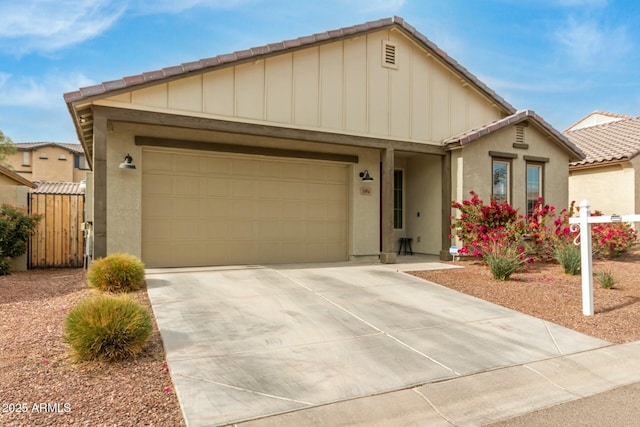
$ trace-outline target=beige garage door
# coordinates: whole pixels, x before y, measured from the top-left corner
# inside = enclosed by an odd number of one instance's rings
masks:
[[[347,166],[343,164],[217,153],[145,148],[143,152],[142,173],[142,257],[147,266],[156,267],[334,261],[347,259],[348,213],[347,193],[348,183]]]

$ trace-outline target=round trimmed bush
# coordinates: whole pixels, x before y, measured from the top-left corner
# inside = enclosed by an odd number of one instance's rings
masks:
[[[81,361],[104,361],[108,362],[128,359],[137,356],[144,348],[152,331],[152,322],[151,317],[145,308],[125,295],[117,297],[101,295],[83,301],[71,310],[66,319],[63,339],[72,347],[74,359]]]
[[[140,259],[132,255],[120,253],[116,253],[100,259],[93,261],[88,270],[87,274],[87,278],[89,285],[102,291],[115,292],[127,292],[141,288],[144,282],[144,265]]]

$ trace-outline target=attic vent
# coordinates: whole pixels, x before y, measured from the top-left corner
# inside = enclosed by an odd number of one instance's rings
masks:
[[[396,69],[398,68],[397,59],[397,45],[389,41],[383,40],[382,45],[382,66],[384,67]]]
[[[515,143],[518,144],[525,144],[525,141],[524,126],[516,126],[515,128],[516,132]]]

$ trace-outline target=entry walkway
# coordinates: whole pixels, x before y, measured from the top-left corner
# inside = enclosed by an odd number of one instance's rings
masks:
[[[169,368],[186,421],[193,427],[245,422],[261,425],[340,424],[397,425],[419,420],[426,425],[475,425],[537,408],[554,400],[580,396],[580,390],[563,389],[561,373],[573,366],[577,378],[581,378],[580,353],[600,348],[603,365],[616,365],[607,359],[608,343],[410,276],[400,271],[451,266],[417,259],[425,264],[364,265],[342,264],[271,266],[245,266],[147,271],[148,291],[164,343]],[[558,388],[552,397],[541,397],[546,383]],[[524,411],[520,403],[511,404],[519,395],[529,399]]]

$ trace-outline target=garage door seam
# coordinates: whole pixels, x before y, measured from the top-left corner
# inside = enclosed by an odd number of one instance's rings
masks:
[[[327,297],[307,286],[304,282],[289,276],[278,270],[273,270],[292,282],[323,299],[337,308],[365,324],[395,341],[399,344],[427,359],[448,370],[458,376],[462,374],[422,352],[399,339],[369,322]]]

